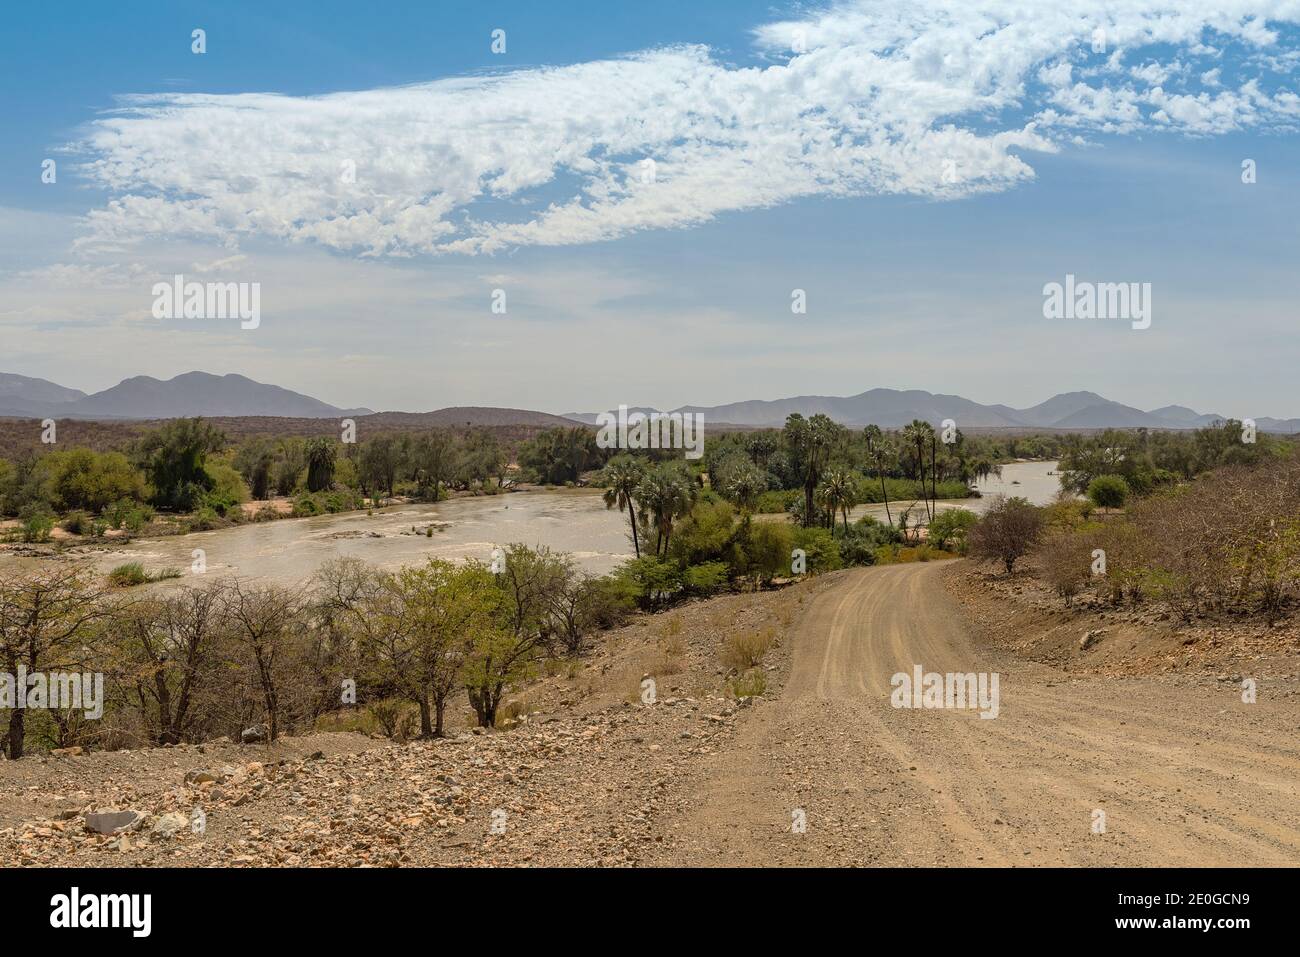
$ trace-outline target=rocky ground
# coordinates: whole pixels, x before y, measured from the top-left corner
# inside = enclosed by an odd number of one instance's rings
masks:
[[[470,729],[459,707],[446,740],[402,743],[349,732],[320,733],[245,747],[228,741],[139,751],[43,755],[0,763],[0,862],[33,866],[812,865],[1292,865],[1300,859],[1300,666],[1293,627],[1229,622],[1177,623],[1155,609],[1068,607],[1025,575],[1007,579],[965,561],[845,570],[775,591],[694,602],[603,635],[581,660],[555,663],[508,702],[509,730]],[[969,711],[900,709],[891,705],[891,676],[919,664],[935,672],[1000,672],[1001,714],[988,721]],[[763,658],[764,694],[736,698],[726,651],[736,637],[761,633],[775,642]],[[1246,703],[1238,686],[1244,675],[1258,679],[1259,701]],[[642,700],[647,676],[655,682],[654,704]],[[1108,824],[1102,834],[1093,827],[1100,810]]]
[[[783,639],[806,599],[827,586],[824,579],[758,595],[737,595],[696,602],[609,633],[578,664],[562,665],[534,682],[510,703],[518,722],[508,731],[455,730],[447,739],[398,743],[354,733],[322,733],[245,747],[228,741],[112,753],[42,755],[0,764],[0,860],[29,865],[100,866],[166,866],[633,865],[667,840],[657,822],[686,804],[692,768],[726,747],[737,725],[751,713],[770,707],[790,662],[789,642]],[[726,688],[730,671],[719,652],[733,634],[766,629],[778,636],[762,665],[770,681],[766,697],[736,699]],[[643,703],[646,676],[655,679],[655,704]],[[118,819],[98,814],[111,809],[135,813]]]
[[[1272,682],[1286,694],[1298,695],[1295,682],[1300,680],[1300,618],[1291,613],[1272,624],[1256,615],[1222,616],[1184,621],[1157,603],[1115,606],[1094,595],[1082,594],[1067,601],[1034,576],[1032,565],[1010,577],[991,567],[966,562],[951,566],[945,586],[958,598],[971,622],[980,627],[990,642],[1023,658],[1052,665],[1072,674],[1123,677],[1155,675],[1239,684],[1245,675]]]

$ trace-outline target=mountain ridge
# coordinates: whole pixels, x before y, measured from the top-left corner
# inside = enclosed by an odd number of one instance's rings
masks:
[[[193,416],[218,417],[325,418],[380,415],[414,423],[419,416],[433,424],[523,424],[546,427],[569,423],[595,425],[597,413],[554,414],[532,410],[476,406],[453,407],[416,413],[393,410],[377,413],[367,408],[340,408],[301,393],[236,374],[219,375],[194,370],[163,380],[143,375],[126,378],[113,387],[91,394],[46,380],[12,373],[0,373],[0,417],[147,420]],[[1067,429],[1144,428],[1177,430],[1200,428],[1226,418],[1216,413],[1200,413],[1184,405],[1166,405],[1148,412],[1082,389],[1058,394],[1022,410],[1003,404],[982,404],[961,396],[924,391],[875,388],[850,396],[802,395],[770,400],[748,400],[712,406],[686,405],[670,411],[702,414],[706,422],[720,428],[781,427],[789,414],[825,414],[849,428],[872,424],[894,429],[918,418],[937,425],[950,418],[961,428]],[[1300,419],[1255,418],[1260,431],[1300,433]],[[628,411],[651,412],[653,407],[639,406]]]
[[[193,370],[165,380],[143,375],[130,377],[105,390],[91,394],[67,388],[45,380],[0,372],[0,416],[75,418],[84,419],[160,419],[193,416],[215,417],[272,415],[278,417],[317,418],[371,414],[369,409],[344,409],[276,385],[261,383],[238,374],[217,375]],[[62,400],[50,396],[65,395]]]
[[[809,416],[823,412],[844,426],[857,427],[875,424],[885,428],[898,428],[918,418],[936,425],[949,418],[962,428],[1032,428],[1089,430],[1107,428],[1142,428],[1176,430],[1201,428],[1227,417],[1215,413],[1201,414],[1186,406],[1166,405],[1150,412],[1120,403],[1089,391],[1062,392],[1034,406],[1018,409],[1002,404],[985,405],[960,396],[930,393],[922,390],[898,390],[878,388],[847,397],[806,395],[773,400],[750,400],[713,406],[685,405],[669,411],[703,414],[706,422],[722,422],[741,427],[780,427],[790,413]],[[1300,419],[1258,418],[1255,423],[1261,431],[1300,433]],[[565,417],[591,425],[596,422],[596,413],[568,413]]]

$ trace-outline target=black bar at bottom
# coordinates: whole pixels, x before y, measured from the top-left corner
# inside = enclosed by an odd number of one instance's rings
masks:
[[[374,942],[376,933],[473,934],[475,926],[492,935],[501,947],[514,947],[527,936],[615,934],[607,943],[690,941],[693,946],[715,937],[725,945],[781,928],[814,937],[848,932],[865,943],[906,936],[943,945],[1017,939],[1021,934],[1053,933],[1060,942],[1101,939],[1176,940],[1183,946],[1193,937],[1227,946],[1239,941],[1293,937],[1296,929],[1296,870],[1235,869],[793,870],[274,870],[0,869],[0,893],[10,940],[39,936],[113,939],[129,947],[149,941],[241,940],[241,929],[255,933],[257,940],[341,946]],[[117,922],[116,928],[81,926]]]

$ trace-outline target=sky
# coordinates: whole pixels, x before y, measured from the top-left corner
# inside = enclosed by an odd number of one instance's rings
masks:
[[[1300,304],[1300,0],[1039,0],[879,0],[825,4],[660,1],[653,4],[428,2],[369,5],[317,2],[84,4],[65,17],[34,4],[9,8],[0,48],[0,369],[95,392],[129,376],[235,372],[344,406],[420,411],[461,404],[567,412],[636,404],[666,408],[806,394],[850,395],[877,387],[921,389],[1021,407],[1079,388],[1146,409],[1174,403],[1234,417],[1300,417]],[[1044,316],[1044,286],[1070,276],[1088,283],[1150,283],[1151,323]],[[154,286],[180,273],[189,281],[259,284],[261,321],[156,316]]]

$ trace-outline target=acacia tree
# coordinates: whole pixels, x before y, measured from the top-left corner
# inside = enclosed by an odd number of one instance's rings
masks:
[[[136,446],[136,455],[154,490],[154,502],[163,507],[184,510],[192,508],[206,491],[210,491],[214,484],[205,467],[207,456],[222,449],[226,443],[225,434],[200,418],[174,420],[144,436]]]
[[[377,575],[366,595],[350,609],[350,622],[357,635],[360,652],[372,682],[418,705],[422,738],[443,737],[446,705],[452,693],[464,682],[465,663],[484,633],[500,630],[503,596],[485,565],[473,562],[459,566],[443,560],[431,560],[423,567],[405,568],[396,574]]]
[[[572,428],[559,427],[547,429],[522,444],[518,456],[520,464],[534,473],[539,481],[545,484],[560,484],[577,481],[582,472],[601,463],[603,454],[596,441],[596,435],[589,427],[579,426]]]
[[[427,701],[431,702],[434,718],[433,727],[429,726],[428,707],[422,705],[421,716],[422,735],[443,737],[445,709],[451,695],[463,682],[466,662],[482,636],[499,630],[502,596],[488,567],[476,562],[458,565],[440,560],[431,560],[424,568],[402,570],[398,582],[407,608],[407,618],[414,642],[414,664],[417,677]]]
[[[259,436],[252,439],[242,445],[235,455],[234,466],[240,472],[249,488],[251,496],[255,501],[269,498],[272,490],[273,470],[276,464],[276,452],[269,439]]]
[[[415,439],[410,448],[410,465],[421,496],[438,502],[441,487],[456,470],[457,450],[455,436],[444,430],[434,430]]]
[[[372,499],[377,498],[377,492],[384,491],[391,498],[402,461],[402,444],[390,435],[380,435],[363,444],[359,452],[358,474],[362,484],[363,493],[367,492]]]
[[[128,609],[117,620],[117,627],[121,630],[124,659],[124,680],[136,702],[153,741],[158,745],[175,744],[184,741],[195,717],[194,705],[224,621],[223,612],[224,588],[219,584],[204,589],[188,588],[168,597],[143,600]]]
[[[461,674],[480,727],[493,727],[505,688],[525,675],[537,654],[548,646],[555,630],[550,598],[563,584],[571,569],[569,561],[544,547],[534,550],[517,543],[506,547],[502,568],[492,578],[500,599],[488,615],[475,617],[467,631],[467,657]]]
[[[78,565],[59,565],[29,574],[0,575],[0,659],[9,675],[17,676],[20,664],[28,674],[68,669],[80,656],[82,647],[93,641],[112,609],[103,590],[96,585],[89,569]],[[14,707],[10,711],[5,750],[9,758],[18,759],[24,754],[25,709]]]
[[[302,613],[296,592],[274,585],[256,585],[236,579],[229,586],[224,605],[231,624],[231,635],[237,646],[242,648],[248,657],[269,730],[270,740],[275,741],[279,731],[283,696],[291,662],[294,637],[293,623]]]
[[[1020,497],[1006,498],[998,496],[979,522],[968,533],[969,553],[974,557],[1003,562],[1008,575],[1013,573],[1015,562],[1026,554],[1040,539],[1043,526],[1042,510]]]

